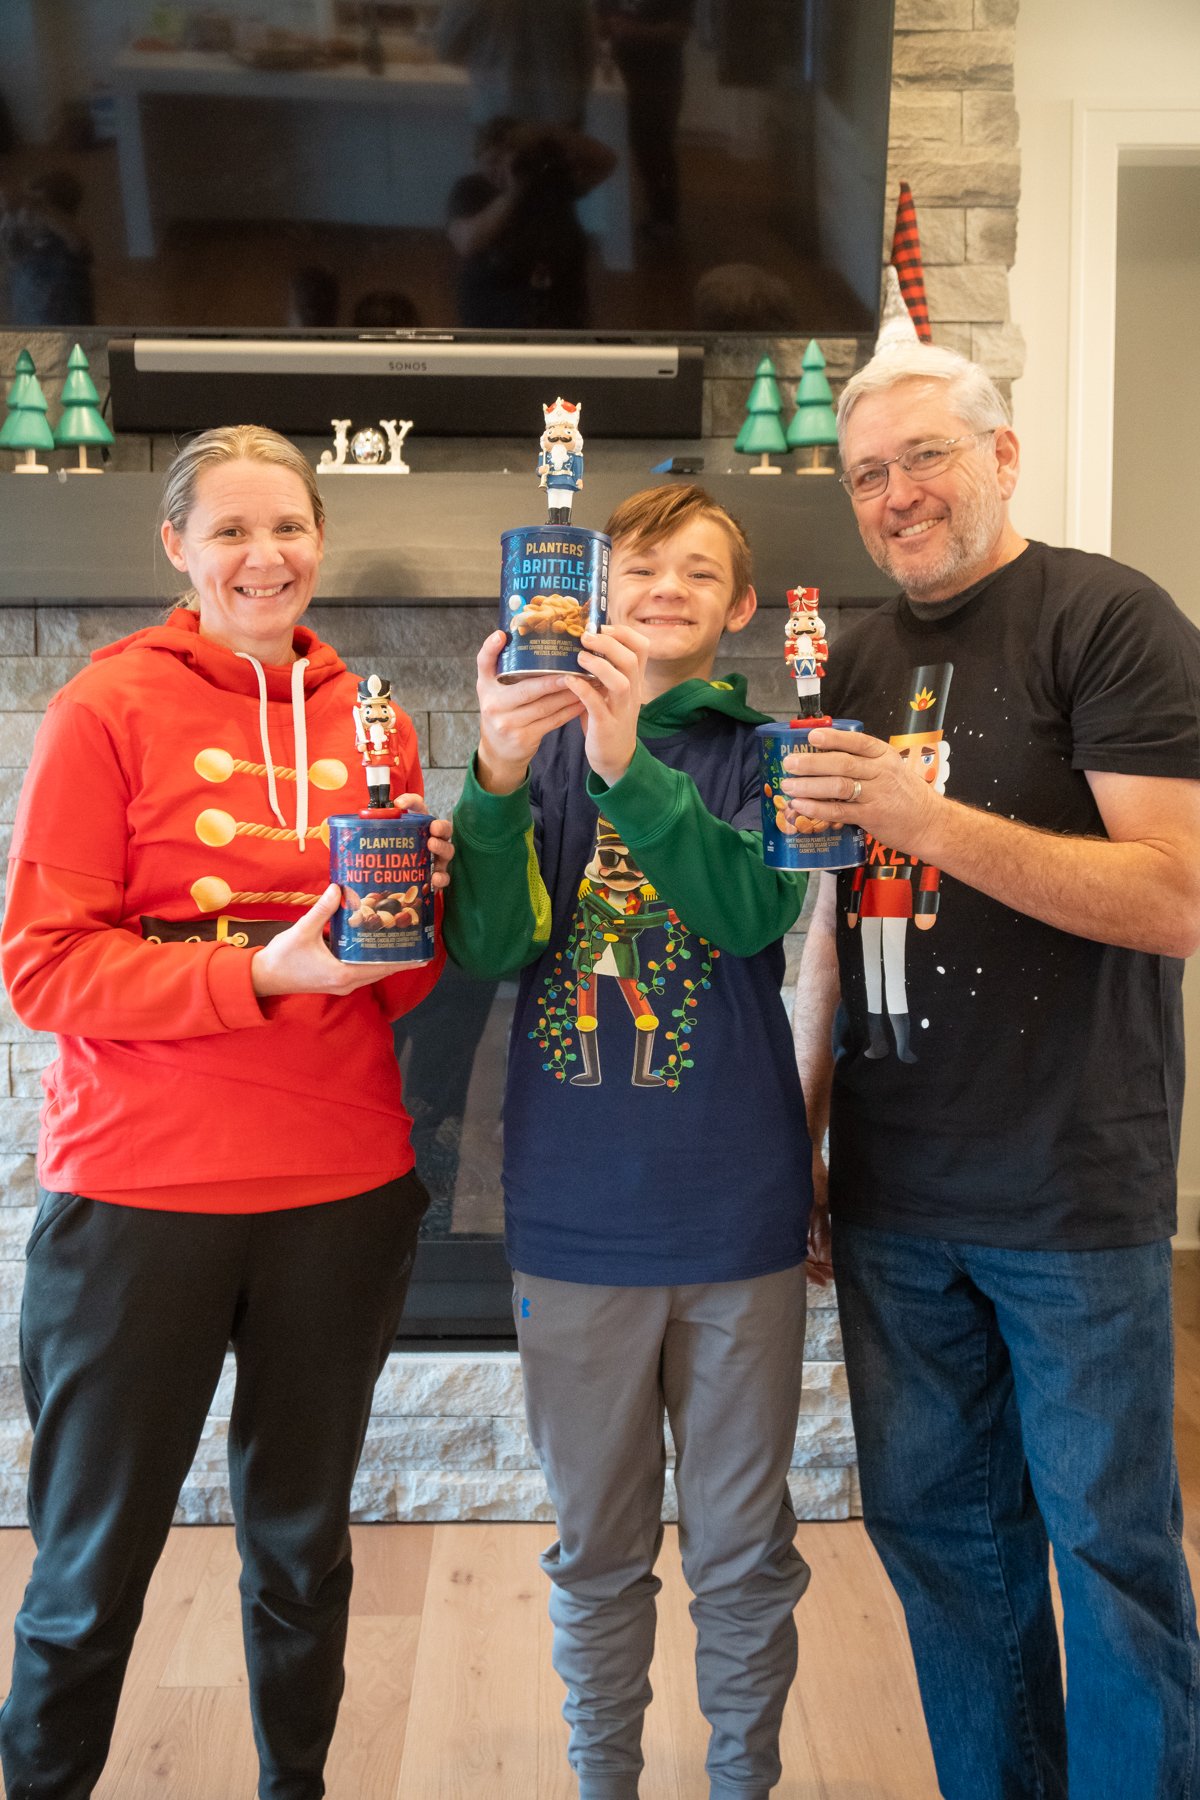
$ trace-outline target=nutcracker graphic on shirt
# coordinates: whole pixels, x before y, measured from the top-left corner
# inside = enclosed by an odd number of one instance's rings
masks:
[[[940,870],[868,836],[866,863],[853,873],[846,913],[847,925],[860,933],[867,1001],[869,1041],[864,1055],[873,1061],[895,1053],[901,1062],[915,1063],[905,970],[907,937],[910,921],[916,930],[932,930],[937,920],[940,897]],[[946,706],[953,670],[952,663],[917,666],[892,719],[889,741],[906,758],[915,759],[923,778],[944,794],[948,778],[950,747],[944,736]]]
[[[601,1018],[620,998],[634,1026],[634,1051],[628,1081],[634,1088],[676,1091],[693,1063],[691,1042],[699,996],[710,987],[720,950],[697,934],[693,934],[651,884],[614,826],[600,815],[593,850],[579,885],[567,942],[554,955],[550,973],[546,976],[536,1026],[529,1034],[545,1057],[541,1067],[556,1079],[583,1088],[601,1086]],[[655,1064],[655,1040],[661,1025],[666,1027],[662,1062]]]

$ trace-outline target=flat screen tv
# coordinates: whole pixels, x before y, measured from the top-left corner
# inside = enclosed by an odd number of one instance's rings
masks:
[[[894,0],[241,0],[53,0],[5,0],[0,9],[0,325],[16,329],[93,325],[120,331],[592,334],[669,337],[734,332],[869,333],[877,322]]]

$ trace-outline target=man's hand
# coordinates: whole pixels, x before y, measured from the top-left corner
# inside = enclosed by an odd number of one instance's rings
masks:
[[[587,759],[594,772],[611,787],[628,769],[637,745],[637,725],[643,694],[643,681],[650,640],[630,626],[606,624],[599,633],[584,632],[581,638],[580,666],[591,679],[567,676],[563,678],[586,712],[585,745]]]
[[[783,759],[782,791],[809,817],[861,826],[885,844],[913,856],[921,856],[923,843],[934,825],[939,809],[947,804],[913,764],[890,744],[862,733],[818,727],[809,736],[811,751],[790,754]]]
[[[333,957],[322,933],[342,901],[341,887],[331,883],[317,902],[300,919],[252,955],[251,976],[253,991],[261,998],[305,993],[344,996],[391,975],[425,965],[408,963],[347,964]]]
[[[480,739],[477,757],[477,779],[485,791],[500,795],[514,792],[523,783],[532,755],[545,735],[583,714],[584,708],[579,698],[569,688],[570,678],[558,674],[531,677],[509,684],[499,681],[496,667],[507,640],[504,631],[497,630],[486,639],[477,656],[477,689],[480,707]]]

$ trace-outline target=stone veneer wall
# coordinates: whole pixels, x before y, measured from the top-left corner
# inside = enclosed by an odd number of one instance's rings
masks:
[[[906,178],[917,203],[934,337],[982,362],[1004,387],[1021,374],[1022,336],[1008,317],[1008,275],[1015,253],[1019,165],[1013,85],[1013,48],[1018,0],[897,0],[888,192]],[[381,1378],[356,1497],[359,1518],[550,1518],[550,1509],[522,1423],[519,1370],[511,1353],[394,1355]],[[484,608],[342,608],[318,622],[352,662],[400,675],[400,690],[419,725],[431,799],[439,809],[451,805],[473,743],[473,655],[492,615]],[[22,1522],[28,1442],[17,1364],[17,1327],[23,1250],[33,1207],[38,1078],[53,1042],[22,1027],[0,1001],[0,1524]],[[132,609],[0,608],[0,840],[4,849],[40,709],[94,647],[146,620]],[[804,1396],[793,1478],[797,1513],[808,1518],[843,1518],[858,1509],[853,1446],[833,1297],[812,1292]],[[749,376],[766,350],[786,383],[797,380],[805,339],[713,343],[707,363],[704,430],[711,466],[723,466],[742,417]],[[212,1521],[229,1516],[223,1457],[233,1371],[226,1368],[183,1499],[180,1517]],[[9,382],[20,346],[28,341],[52,405],[63,379],[70,340],[57,333],[0,332],[0,381]],[[775,623],[762,618],[739,643],[739,664],[750,660],[753,695],[768,710],[783,708]],[[422,444],[411,440],[415,468],[479,467],[504,454],[503,445]],[[171,450],[161,439],[122,437],[110,466],[118,470],[162,468]],[[852,338],[821,341],[835,387],[869,352],[869,342]],[[106,382],[104,335],[82,334],[98,386]],[[630,470],[645,468],[645,456],[629,456]],[[890,249],[891,217],[886,220],[884,254]]]

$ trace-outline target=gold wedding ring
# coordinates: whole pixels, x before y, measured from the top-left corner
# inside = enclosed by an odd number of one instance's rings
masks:
[[[852,791],[850,797],[850,803],[856,803],[860,798],[862,790],[862,781],[855,779],[853,782]]]

